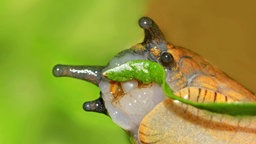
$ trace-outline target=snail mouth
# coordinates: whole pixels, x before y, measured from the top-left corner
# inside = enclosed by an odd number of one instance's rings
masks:
[[[160,86],[156,83],[144,84],[136,80],[132,80],[124,82],[116,82],[110,81],[104,78],[99,85],[101,92],[101,96],[104,101],[105,107],[107,110],[108,114],[115,123],[124,129],[132,133],[136,133],[139,125],[144,116],[154,108],[157,104],[165,99],[165,96]]]
[[[112,95],[113,95],[113,101],[112,99],[113,104],[114,102],[118,102],[124,95],[137,88],[144,88],[151,87],[152,85],[152,83],[147,84],[143,84],[142,82],[135,80],[131,80],[129,81],[123,82],[119,82],[111,81],[109,82],[110,84],[109,90]]]

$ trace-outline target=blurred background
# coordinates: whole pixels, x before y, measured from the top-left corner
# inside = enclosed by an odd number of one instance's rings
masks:
[[[104,65],[117,53],[143,40],[143,32],[137,24],[138,19],[145,15],[152,17],[159,25],[169,40],[176,45],[188,48],[202,55],[235,79],[256,93],[256,64],[255,47],[256,36],[255,1],[246,0],[239,2],[229,0],[225,1],[216,0],[206,1],[202,0],[190,1],[182,0],[178,1],[174,0],[132,0],[128,1],[108,0],[97,1],[81,0],[65,1],[37,0],[0,0],[0,85],[0,109],[1,113],[0,122],[0,143],[11,144],[99,144],[103,143],[124,144],[129,144],[127,134],[114,124],[111,119],[101,114],[84,112],[82,108],[83,102],[96,99],[99,95],[99,90],[96,86],[79,80],[67,78],[54,78],[51,71],[54,64],[91,65]]]

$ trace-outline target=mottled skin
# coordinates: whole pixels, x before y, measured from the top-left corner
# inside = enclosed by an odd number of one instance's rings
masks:
[[[181,89],[186,87],[190,87],[205,88],[214,92],[223,94],[225,96],[234,100],[235,101],[254,101],[256,100],[256,96],[254,95],[240,84],[232,79],[223,72],[217,68],[212,65],[203,58],[197,54],[187,49],[179,47],[169,47],[168,52],[172,54],[177,64],[173,71],[174,74],[172,76],[170,80],[171,81],[173,81],[173,79],[183,80],[180,85],[177,84],[174,89],[180,90]],[[181,76],[178,74],[181,73]]]
[[[209,63],[203,58],[197,54],[185,48],[175,46],[165,40],[164,36],[154,21],[147,17],[144,17],[139,20],[140,27],[144,29],[145,37],[143,42],[134,46],[130,50],[125,50],[118,54],[116,58],[121,57],[126,53],[132,53],[140,55],[145,59],[157,62],[163,65],[167,73],[167,82],[176,95],[193,101],[204,102],[256,102],[256,96],[248,90],[225,74],[220,70]],[[169,99],[165,99],[154,107],[153,110],[146,115],[141,122],[138,131],[138,136],[135,137],[135,143],[156,144],[176,143],[187,144],[197,144],[201,143],[214,144],[230,143],[237,144],[251,144],[256,143],[256,117],[252,116],[232,116],[213,113],[195,108]],[[98,85],[102,78],[102,72],[105,67],[93,66],[74,66],[56,65],[53,71],[55,76],[69,76],[85,80]],[[104,102],[101,97],[98,100],[84,103],[84,109],[88,111],[93,111],[106,114],[108,113],[104,106]],[[115,102],[124,95],[119,82],[112,82],[109,91],[116,95]]]

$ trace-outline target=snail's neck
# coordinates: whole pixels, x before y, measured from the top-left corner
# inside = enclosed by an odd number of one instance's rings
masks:
[[[171,89],[175,92],[180,90],[188,86],[188,82],[187,78],[183,75],[183,73],[178,70],[174,70],[170,71],[171,70],[165,70],[167,71],[166,74],[167,74],[166,76],[166,80]]]

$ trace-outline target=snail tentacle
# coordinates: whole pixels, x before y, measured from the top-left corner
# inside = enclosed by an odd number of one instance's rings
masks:
[[[145,36],[144,38],[144,42],[155,40],[159,40],[166,41],[164,35],[161,31],[157,25],[153,20],[148,17],[142,17],[139,21],[139,26],[144,29]]]
[[[164,35],[161,31],[157,25],[153,20],[148,17],[142,17],[142,19],[141,17],[139,21],[139,25],[143,30],[144,28],[144,35],[145,33],[144,40],[142,43],[142,44],[146,44],[147,46],[148,44],[151,45],[146,48],[151,48],[151,47],[159,45],[166,44],[167,42]]]
[[[107,116],[107,111],[105,107],[103,99],[100,97],[97,99],[92,101],[84,102],[83,107],[84,110],[86,111],[90,111],[99,113],[106,114]]]
[[[101,72],[104,67],[105,66],[77,66],[65,65],[57,64],[59,65],[55,65],[53,69],[53,75],[56,77],[70,77],[80,79],[85,81],[90,82],[98,86],[98,85],[101,80]]]

